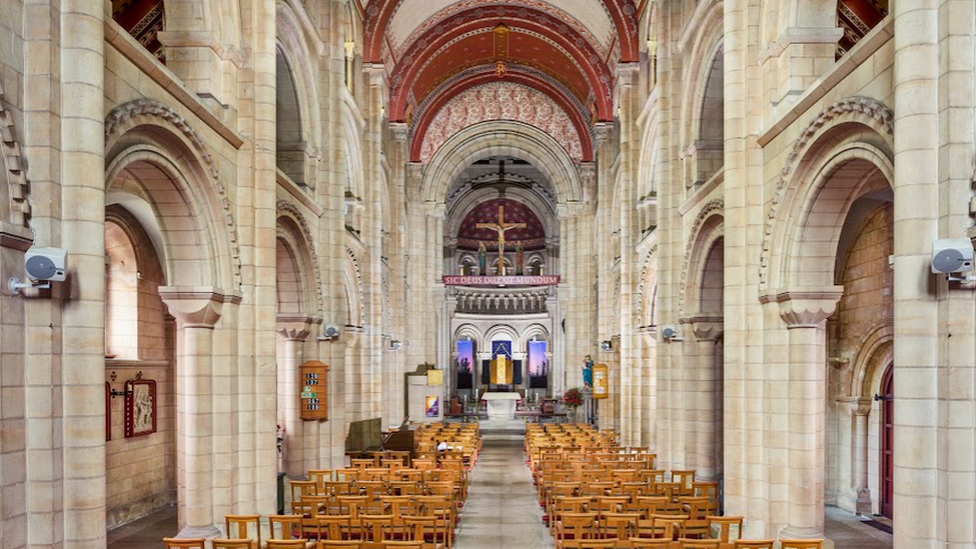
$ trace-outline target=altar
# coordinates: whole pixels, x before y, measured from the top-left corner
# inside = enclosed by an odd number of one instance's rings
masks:
[[[511,420],[515,418],[516,404],[520,397],[519,393],[511,392],[487,392],[481,398],[487,402],[487,408],[488,418],[491,420],[501,419],[502,420]]]

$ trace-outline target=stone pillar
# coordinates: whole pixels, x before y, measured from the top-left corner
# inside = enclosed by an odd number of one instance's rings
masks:
[[[306,472],[304,447],[303,424],[300,418],[300,407],[299,398],[302,387],[299,377],[299,366],[302,362],[303,346],[310,332],[311,320],[306,318],[289,318],[279,317],[276,330],[281,343],[281,354],[278,359],[277,387],[279,418],[285,429],[283,446],[285,473],[292,479],[304,478]]]
[[[851,410],[852,428],[852,487],[857,496],[855,505],[857,513],[868,515],[872,514],[871,496],[869,486],[868,463],[869,433],[869,416],[872,406],[872,401],[868,398],[853,398],[846,401]]]
[[[780,315],[787,325],[789,332],[789,394],[788,417],[789,426],[788,451],[788,524],[780,533],[781,538],[823,538],[825,473],[825,451],[824,438],[826,407],[826,346],[825,323],[827,318],[833,314],[842,292],[842,285],[823,288],[799,288],[782,291],[773,298],[779,305]]]
[[[49,315],[50,329],[39,326],[27,333],[27,353],[50,337],[53,352],[46,364],[39,360],[38,371],[50,371],[50,379],[35,372],[20,373],[27,379],[26,410],[40,421],[30,422],[28,445],[27,536],[32,546],[62,546],[66,549],[104,547],[106,516],[104,405],[104,257],[105,148],[104,143],[104,3],[97,0],[64,0],[57,15],[57,3],[48,7],[45,17],[60,16],[60,58],[53,73],[60,69],[61,90],[39,87],[26,95],[46,95],[49,102],[31,123],[27,135],[51,133],[58,136],[51,150],[39,149],[34,173],[63,173],[59,188],[41,186],[33,190],[33,201],[47,203],[36,212],[61,211],[61,225],[52,234],[44,235],[51,226],[36,218],[33,225],[43,239],[35,244],[53,245],[69,249],[70,280],[51,294],[63,301],[42,299],[43,307],[28,304],[27,322]],[[30,33],[58,24],[58,20],[26,22]],[[29,65],[43,65],[43,48],[30,48]],[[59,385],[45,402],[44,386]],[[60,117],[60,134],[52,127],[58,113]],[[18,505],[12,496],[3,506],[6,516],[9,504]],[[23,273],[22,265],[15,266],[9,273]],[[32,468],[47,473],[38,479]],[[10,375],[5,357],[4,377]],[[54,149],[61,146],[60,163]],[[14,536],[5,540],[17,546]],[[64,510],[59,525],[58,509]]]
[[[695,316],[691,325],[698,347],[698,375],[693,377],[697,382],[696,398],[697,402],[696,454],[697,458],[690,465],[697,469],[697,478],[708,481],[716,480],[718,469],[716,457],[718,453],[717,445],[718,403],[722,397],[721,393],[716,394],[716,386],[717,380],[716,371],[721,365],[716,364],[716,343],[723,330],[723,322],[722,317]]]
[[[213,492],[214,457],[213,400],[213,339],[215,323],[219,320],[224,302],[239,301],[239,297],[227,296],[219,289],[160,287],[160,294],[170,313],[176,319],[178,328],[177,375],[177,443],[181,456],[178,478],[179,523],[181,527],[178,538],[211,537],[219,535],[220,531],[215,522]]]
[[[894,341],[895,412],[894,423],[894,505],[896,519],[893,549],[909,549],[953,546],[946,531],[946,514],[953,517],[962,501],[950,502],[945,499],[946,464],[952,461],[945,453],[949,448],[940,411],[939,392],[946,374],[940,351],[950,343],[939,336],[940,327],[955,323],[940,318],[939,311],[944,290],[937,290],[930,271],[931,244],[939,235],[940,193],[949,196],[953,183],[943,190],[939,189],[940,167],[953,165],[949,158],[939,159],[939,139],[953,123],[945,113],[946,127],[940,124],[939,106],[947,95],[940,91],[939,76],[945,69],[946,56],[939,56],[939,6],[949,2],[900,0],[892,3],[895,24],[893,80],[894,88],[894,227],[893,288],[895,336]],[[959,546],[971,545],[973,537],[960,520],[953,527],[962,533]],[[972,482],[967,494],[968,519],[972,525]],[[953,39],[945,39],[946,45],[958,43]],[[951,226],[949,218],[940,223]],[[947,79],[945,86],[955,88]],[[966,17],[957,17],[961,25]]]

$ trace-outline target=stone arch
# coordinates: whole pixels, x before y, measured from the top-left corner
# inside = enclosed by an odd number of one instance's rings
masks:
[[[302,267],[293,241],[287,231],[279,228],[276,244],[276,311],[279,316],[284,315],[298,316],[307,312],[307,293],[302,286]]]
[[[363,278],[358,259],[352,250],[346,246],[346,254],[344,260],[344,279],[347,301],[347,326],[358,328],[365,326],[366,319],[365,304],[365,294]]]
[[[497,338],[501,339],[507,337],[513,346],[513,352],[514,350],[514,346],[519,342],[518,331],[508,324],[496,324],[487,330],[484,335],[484,342],[488,345]]]
[[[311,65],[324,49],[305,11],[292,0],[278,0],[276,14],[276,43],[277,91],[278,99],[276,106],[278,123],[277,128],[278,166],[297,183],[315,183],[307,180],[314,179],[313,161],[321,160],[321,120],[318,84],[308,71],[294,69]],[[281,124],[284,120],[291,124]]]
[[[493,187],[485,187],[468,192],[454,204],[448,212],[445,230],[445,235],[456,235],[460,229],[460,225],[471,211],[483,202],[497,198],[510,198],[522,203],[536,214],[543,226],[546,238],[550,239],[558,235],[559,221],[553,203],[529,189],[509,186],[502,192]]]
[[[656,311],[657,280],[656,278],[657,256],[657,246],[647,254],[641,269],[640,280],[638,286],[638,329],[642,330],[651,328],[657,326]]]
[[[350,194],[361,199],[365,196],[365,171],[361,146],[363,137],[364,121],[360,113],[353,111],[353,107],[344,101],[340,109],[342,117],[344,159],[346,171],[346,188],[347,196]]]
[[[692,145],[698,134],[695,123],[700,121],[701,100],[705,95],[709,76],[717,55],[722,49],[724,33],[724,3],[720,0],[708,0],[698,4],[688,25],[678,44],[678,49],[688,61],[684,73],[682,87],[684,91],[681,107],[681,147],[688,147]]]
[[[893,135],[894,128],[892,111],[880,101],[863,97],[852,97],[840,100],[822,110],[803,130],[787,156],[768,214],[764,233],[759,273],[761,288],[781,288],[790,282],[789,267],[785,262],[790,235],[802,232],[798,222],[803,216],[803,199],[816,199],[807,195],[820,192],[820,187],[839,166],[849,160],[859,159],[873,164],[886,176],[888,181],[892,181]],[[849,208],[854,196],[844,208]],[[836,227],[839,232],[842,223]]]
[[[876,386],[880,381],[884,368],[893,361],[894,324],[890,319],[883,319],[874,328],[866,332],[859,345],[853,361],[848,395],[857,398],[870,398],[875,392]]]
[[[14,123],[13,113],[4,107],[4,90],[0,85],[0,154],[2,158],[3,171],[6,180],[4,185],[0,185],[0,221],[7,221],[16,226],[25,227],[31,210],[27,199],[28,191],[27,166],[22,154],[21,144],[17,138],[16,130]]]
[[[511,156],[528,161],[538,168],[555,187],[557,201],[561,203],[576,202],[582,200],[582,185],[577,167],[557,142],[539,130],[527,125],[511,121],[493,121],[473,125],[459,132],[446,141],[440,148],[426,167],[420,196],[427,202],[443,203],[450,187],[457,179],[461,172],[476,161],[493,156]]]
[[[154,100],[140,99],[123,105],[112,111],[106,119],[106,189],[108,193],[119,192],[138,196],[153,208],[153,216],[165,233],[157,240],[164,243],[160,253],[166,257],[167,280],[174,285],[182,281],[208,284],[227,289],[238,289],[241,284],[241,255],[230,201],[222,180],[220,168],[200,137],[184,118],[167,106]],[[170,250],[179,246],[184,253],[174,255]],[[188,223],[194,231],[184,231]],[[142,182],[137,171],[148,180]],[[201,256],[201,250],[207,250],[206,256]]]
[[[532,340],[533,337],[539,337],[540,339],[550,343],[552,343],[550,331],[543,324],[535,323],[527,326],[522,332],[522,336],[518,342],[518,349],[527,349],[528,342]],[[517,343],[513,342],[513,346]]]
[[[318,255],[316,250],[314,235],[303,214],[291,203],[284,201],[279,201],[277,205],[278,227],[287,231],[293,243],[293,247],[298,250],[304,264],[304,271],[307,286],[315,286],[308,289],[307,314],[315,312],[322,315],[325,302],[323,279]],[[306,275],[313,272],[314,279]]]
[[[718,240],[724,236],[724,200],[716,199],[705,204],[699,212],[689,233],[681,274],[679,294],[679,311],[695,314],[699,312],[696,308],[700,306],[700,297],[701,279],[707,255]],[[688,276],[695,277],[691,288],[688,287]]]
[[[455,341],[467,337],[476,343],[476,348],[480,349],[481,344],[484,340],[484,334],[478,329],[476,325],[468,323],[466,323],[457,327],[455,331],[454,338]]]

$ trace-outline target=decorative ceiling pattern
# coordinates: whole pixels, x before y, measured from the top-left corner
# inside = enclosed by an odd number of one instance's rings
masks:
[[[579,133],[571,120],[559,105],[547,95],[535,89],[523,85],[507,82],[493,82],[466,90],[453,97],[447,104],[438,111],[422,137],[420,152],[420,162],[428,163],[440,147],[454,134],[477,123],[496,120],[509,120],[521,122],[538,128],[560,143],[572,159],[577,162],[583,160],[583,149]]]
[[[498,232],[491,229],[480,229],[475,226],[480,223],[498,223],[499,207],[504,207],[504,223],[525,223],[527,228],[510,229],[505,233],[506,249],[514,249],[515,242],[520,242],[526,251],[545,248],[545,234],[543,226],[537,215],[529,208],[523,204],[510,199],[492,199],[477,205],[466,215],[459,228],[457,237],[459,249],[477,250],[482,242],[488,250],[497,250]]]
[[[888,0],[842,0],[838,1],[837,25],[843,29],[844,33],[837,46],[837,58],[839,58],[852,48],[879,23],[887,16],[889,7]]]
[[[157,39],[158,32],[162,31],[164,26],[164,5],[163,0],[112,0],[113,18],[118,24],[152,54],[158,59],[165,61],[163,46]]]

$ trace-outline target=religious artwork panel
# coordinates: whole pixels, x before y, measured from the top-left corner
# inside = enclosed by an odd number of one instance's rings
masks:
[[[528,364],[529,388],[535,388],[544,389],[548,388],[548,382],[550,365],[547,356],[547,341],[530,341],[528,345]]]
[[[473,389],[474,341],[466,340],[459,340],[456,345],[457,355],[455,359],[456,381],[456,389]]]
[[[439,415],[439,397],[431,395],[425,397],[425,418],[437,418]]]
[[[138,379],[126,381],[125,411],[125,438],[151,434],[156,431],[157,423],[156,381]]]

